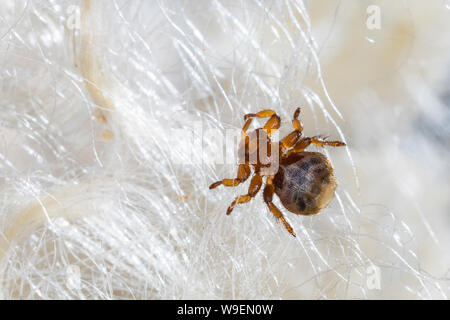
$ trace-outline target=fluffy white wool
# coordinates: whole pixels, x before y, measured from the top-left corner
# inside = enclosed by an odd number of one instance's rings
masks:
[[[245,299],[353,298],[448,298],[450,254],[449,182],[449,46],[450,10],[445,1],[276,1],[155,1],[133,0],[34,1],[16,0],[0,2],[1,99],[0,104],[0,295],[7,299],[122,299],[236,298]],[[333,163],[339,184],[334,201],[318,216],[302,217],[283,211],[298,235],[293,239],[272,216],[259,195],[253,201],[236,207],[230,217],[224,213],[235,196],[246,192],[247,187],[207,189],[211,182],[237,174],[235,163],[218,163],[227,146],[220,144],[228,129],[240,130],[244,114],[272,107],[282,118],[281,136],[290,131],[292,112],[301,105],[305,135],[325,135],[348,142],[348,148],[323,149]],[[380,11],[380,29],[369,29],[367,6],[376,4]]]

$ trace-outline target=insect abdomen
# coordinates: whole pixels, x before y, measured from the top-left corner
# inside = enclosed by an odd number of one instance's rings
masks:
[[[281,163],[280,168],[274,180],[275,187],[275,191],[285,208],[296,214],[309,215],[315,214],[328,205],[333,197],[336,186],[336,182],[331,164],[323,154],[316,152],[303,152],[298,154],[294,154]]]

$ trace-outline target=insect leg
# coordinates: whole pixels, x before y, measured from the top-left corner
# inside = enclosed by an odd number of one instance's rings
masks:
[[[281,212],[272,202],[274,191],[274,187],[272,182],[272,178],[267,177],[267,180],[266,185],[264,189],[264,200],[268,207],[271,213],[278,219],[280,219],[286,229],[291,235],[295,237],[296,236],[294,231],[290,224],[286,221],[282,213]]]
[[[280,141],[281,145],[281,151],[284,152],[284,150],[288,149],[294,146],[300,138],[301,137],[303,128],[298,118],[300,114],[301,109],[297,108],[294,113],[292,122],[294,129],[291,133],[286,136]]]
[[[266,109],[268,110],[263,110],[256,113],[251,113],[247,114],[244,116],[244,120],[248,120],[247,119],[256,117],[259,118],[265,118],[273,116],[271,115],[276,115],[276,113],[274,110]]]
[[[269,136],[271,135],[271,131],[279,129],[281,120],[280,121],[280,117],[277,115],[275,114],[271,116],[271,117],[266,123],[263,128],[264,130],[267,134]]]
[[[259,191],[262,185],[262,178],[259,174],[255,174],[251,181],[248,191],[247,195],[238,196],[231,204],[227,210],[227,215],[229,215],[232,211],[235,205],[239,203],[239,204],[249,202]]]
[[[329,146],[338,147],[347,145],[343,142],[339,141],[328,141],[316,138],[317,137],[313,137],[312,139],[311,137],[311,144],[317,145],[320,146]]]
[[[214,183],[209,186],[209,189],[213,189],[222,184],[225,186],[233,187],[238,185],[246,181],[250,175],[251,172],[250,167],[248,164],[240,164],[238,168],[237,178],[233,179],[226,179],[220,180]]]
[[[290,148],[296,144],[299,139],[301,135],[302,134],[298,131],[293,131],[281,140],[280,142],[283,149],[287,149]]]
[[[297,142],[291,150],[287,151],[286,156],[288,156],[293,153],[299,153],[304,151],[312,142],[312,138],[306,137]]]
[[[294,113],[292,123],[295,130],[296,131],[302,132],[303,128],[298,118],[300,114],[301,108],[297,108]]]
[[[346,144],[340,141],[328,141],[316,138],[304,137],[306,138],[304,138],[297,142],[291,150],[287,151],[286,156],[288,156],[293,153],[298,153],[302,152],[311,144],[317,145],[320,146],[331,146],[335,147],[344,146]]]

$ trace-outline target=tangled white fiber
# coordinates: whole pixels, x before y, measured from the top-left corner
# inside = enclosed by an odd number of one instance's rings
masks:
[[[444,1],[373,1],[217,0],[207,1],[81,0],[13,0],[0,2],[0,298],[11,299],[325,299],[380,298],[447,299],[450,293],[449,140],[449,48],[450,10]],[[298,234],[294,239],[270,213],[259,195],[249,203],[237,206],[229,217],[224,212],[236,195],[246,193],[247,185],[209,190],[207,186],[218,179],[236,177],[236,162],[225,161],[225,133],[242,127],[244,114],[272,108],[282,117],[280,137],[292,130],[290,122],[295,108],[302,107],[301,119],[307,136],[322,135],[347,142],[347,148],[311,148],[325,153],[333,163],[339,184],[334,201],[317,216],[297,216],[286,211],[275,196],[275,202]],[[365,20],[379,8],[381,25],[370,28]]]

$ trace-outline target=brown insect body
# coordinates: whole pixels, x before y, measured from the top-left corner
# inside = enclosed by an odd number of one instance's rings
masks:
[[[274,178],[275,192],[278,196],[284,207],[293,213],[303,215],[311,215],[319,213],[332,199],[337,185],[331,164],[323,154],[316,152],[300,152],[302,153],[292,154],[286,158],[282,159],[279,169]]]
[[[336,182],[331,164],[323,154],[316,152],[309,152],[303,151],[311,144],[319,146],[345,146],[342,141],[328,141],[315,137],[302,137],[303,128],[298,118],[301,108],[297,108],[294,114],[292,122],[294,130],[278,142],[272,142],[271,137],[272,132],[279,129],[281,121],[279,116],[272,110],[263,110],[255,114],[248,114],[244,116],[245,123],[242,129],[241,140],[238,152],[239,162],[237,177],[232,179],[228,178],[217,181],[210,185],[210,190],[220,185],[234,187],[246,181],[251,175],[251,168],[253,168],[253,174],[247,194],[236,197],[227,210],[227,214],[231,213],[236,204],[240,204],[248,202],[255,197],[263,185],[263,177],[267,177],[263,193],[264,201],[273,215],[282,222],[289,233],[295,236],[294,230],[286,220],[281,212],[273,203],[273,195],[277,194],[284,207],[295,214],[308,215],[316,214],[330,202],[333,197],[336,186]],[[270,118],[263,127],[247,133],[247,131],[254,117],[259,118]]]

